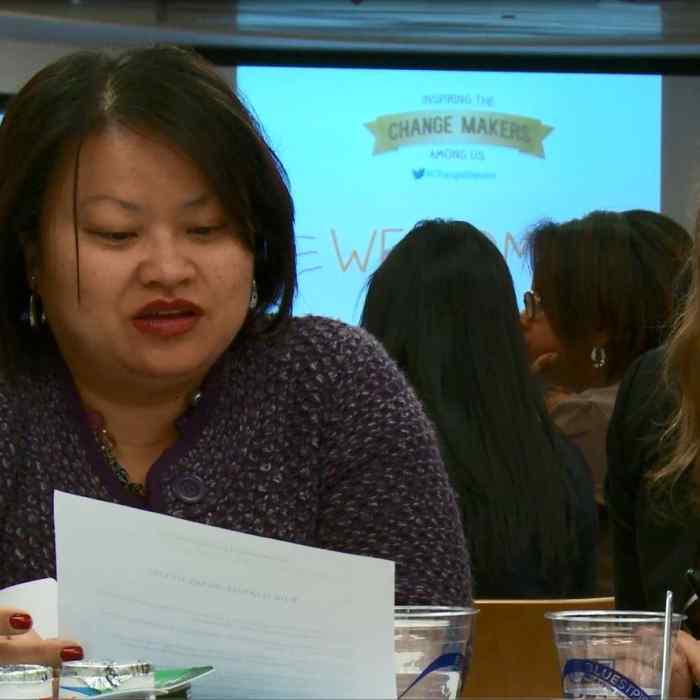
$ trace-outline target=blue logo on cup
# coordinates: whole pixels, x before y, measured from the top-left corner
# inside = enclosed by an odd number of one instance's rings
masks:
[[[401,694],[398,698],[401,698],[426,677],[433,672],[439,670],[462,671],[465,659],[464,655],[460,653],[446,653],[437,658],[427,666]]]
[[[649,700],[650,696],[634,682],[607,664],[591,659],[569,659],[566,663],[562,672],[562,686],[566,678],[570,678],[575,683],[594,679],[606,685],[625,697],[637,700]],[[571,693],[565,693],[567,697]]]

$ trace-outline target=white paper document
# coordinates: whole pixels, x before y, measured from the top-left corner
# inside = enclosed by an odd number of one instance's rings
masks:
[[[393,649],[394,564],[385,560],[342,554],[224,530],[154,513],[58,492],[54,498],[58,584],[59,635],[80,641],[88,659],[145,660],[161,666],[214,665],[215,673],[193,686],[193,697],[226,700],[237,698],[396,698]]]
[[[31,628],[44,638],[56,637],[58,633],[57,608],[57,581],[51,577],[19,584],[0,590],[0,607],[5,607],[25,610],[31,614],[33,624]]]

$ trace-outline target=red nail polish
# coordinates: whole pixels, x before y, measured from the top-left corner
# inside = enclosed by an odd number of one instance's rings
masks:
[[[70,646],[62,648],[60,655],[62,661],[75,661],[82,660],[84,655],[83,650],[81,646]]]
[[[10,626],[15,629],[22,630],[29,630],[32,626],[32,619],[30,615],[21,613],[17,613],[10,616],[9,619]]]

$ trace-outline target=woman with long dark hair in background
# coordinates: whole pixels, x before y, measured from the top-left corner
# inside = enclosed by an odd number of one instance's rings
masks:
[[[577,449],[557,433],[549,420],[537,382],[531,375],[512,282],[506,262],[494,244],[472,225],[461,221],[428,220],[419,223],[392,250],[370,280],[361,325],[378,338],[409,379],[437,430],[443,456],[458,497],[471,555],[477,597],[539,597],[588,594],[595,590],[595,510],[592,484],[584,461]]]

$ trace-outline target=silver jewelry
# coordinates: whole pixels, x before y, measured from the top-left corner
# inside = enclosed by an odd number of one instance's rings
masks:
[[[605,348],[601,346],[593,346],[590,357],[592,365],[595,369],[601,369],[606,365],[607,359]]]
[[[107,431],[106,427],[100,427],[95,432],[99,447],[107,463],[119,481],[127,491],[139,496],[145,497],[146,493],[144,485],[130,480],[128,472],[118,461],[115,454],[116,443],[112,435]]]
[[[29,300],[28,316],[29,324],[32,330],[38,331],[40,327],[47,320],[42,307],[40,310],[40,297],[33,291],[36,283],[36,276],[33,276],[31,280],[31,288]]]
[[[257,307],[259,299],[257,289],[256,279],[253,279],[249,303],[249,310],[253,310]]]
[[[105,460],[119,481],[127,491],[142,497],[146,497],[146,490],[145,485],[131,481],[128,472],[119,462],[116,456],[117,443],[114,437],[108,430],[104,416],[97,411],[85,409],[85,417],[96,438],[100,450]],[[189,398],[189,408],[194,408],[201,401],[203,394],[202,389],[197,389]]]

